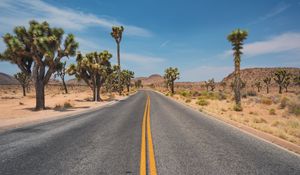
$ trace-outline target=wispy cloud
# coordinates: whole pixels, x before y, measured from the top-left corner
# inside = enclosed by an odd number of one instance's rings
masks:
[[[160,57],[156,57],[143,55],[131,53],[123,53],[122,55],[122,59],[126,61],[133,62],[140,64],[146,64],[147,67],[147,64],[154,64],[161,63],[165,61],[165,59]]]
[[[244,45],[243,51],[246,57],[252,57],[261,55],[279,53],[287,52],[291,52],[296,50],[300,50],[300,33],[285,33],[278,36],[275,36],[263,41],[259,41],[247,44]],[[223,59],[232,55],[232,52],[233,51],[229,50],[220,55]]]
[[[68,8],[56,7],[48,3],[44,2],[40,0],[13,0],[15,1],[7,0],[2,0],[0,3],[0,15],[1,13],[0,22],[0,26],[9,26],[7,27],[18,25],[26,25],[30,19],[35,19],[41,21],[45,20],[54,26],[62,27],[63,28],[73,30],[82,30],[88,27],[94,26],[98,26],[103,28],[109,31],[113,25],[121,25],[125,26],[126,32],[123,32],[127,35],[132,35],[136,36],[149,37],[153,33],[146,29],[139,27],[131,25],[124,24],[116,20],[109,18],[99,17],[93,14],[85,13]]]
[[[160,48],[162,48],[166,46],[170,41],[171,40],[166,40],[168,41],[164,41],[160,46]]]
[[[256,20],[250,23],[249,25],[256,24],[263,21],[267,20],[280,14],[287,10],[291,5],[286,3],[281,3],[279,4],[274,8],[266,14],[263,16],[262,16]]]

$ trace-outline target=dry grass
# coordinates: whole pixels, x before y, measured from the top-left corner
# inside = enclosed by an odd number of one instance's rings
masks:
[[[174,95],[178,101],[185,103],[201,112],[205,112],[219,118],[227,119],[235,121],[259,130],[273,135],[291,142],[300,145],[300,96],[298,91],[294,91],[293,93],[289,93],[277,94],[277,87],[270,90],[274,93],[265,94],[264,92],[257,93],[253,90],[248,89],[246,97],[242,99],[242,103],[243,111],[235,111],[235,107],[232,92],[228,91],[222,94],[226,100],[221,100],[224,98],[219,98],[221,91],[212,92],[200,91],[197,93],[193,90],[181,89],[177,91],[179,95]],[[186,91],[183,96],[181,91]],[[161,92],[165,92],[164,89],[160,89]],[[189,98],[188,102],[185,101]],[[198,95],[191,95],[196,94]]]

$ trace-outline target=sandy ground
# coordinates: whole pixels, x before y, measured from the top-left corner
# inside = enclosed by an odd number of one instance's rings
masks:
[[[215,99],[204,98],[209,104],[202,106],[196,103],[199,101],[199,97],[184,96],[181,94],[182,90],[170,97],[193,108],[202,112],[209,114],[214,117],[218,118],[224,121],[231,121],[242,124],[247,127],[255,129],[266,133],[300,146],[300,116],[298,116],[289,112],[288,106],[283,109],[280,108],[281,100],[283,98],[288,98],[289,103],[291,102],[299,104],[300,102],[300,95],[297,93],[284,93],[281,95],[277,93],[266,94],[262,93],[257,94],[257,96],[250,96],[242,99],[243,111],[239,112],[233,110],[234,103],[233,98],[231,93],[226,93],[227,98],[223,100]],[[169,95],[166,90],[158,89],[165,94]],[[275,113],[269,113],[272,109]]]
[[[91,101],[92,93],[90,89],[83,86],[69,87],[69,94],[64,94],[60,86],[47,86],[45,99],[46,101],[46,110],[38,111],[34,111],[35,101],[35,96],[34,89],[24,97],[22,96],[20,87],[16,86],[0,86],[0,130],[3,130],[11,128],[19,127],[23,125],[40,122],[63,117],[72,114],[85,111],[84,110],[96,108],[102,106],[111,102],[119,100],[126,96],[119,96],[115,94],[108,95],[103,93],[101,97],[105,101],[99,102],[95,102]]]

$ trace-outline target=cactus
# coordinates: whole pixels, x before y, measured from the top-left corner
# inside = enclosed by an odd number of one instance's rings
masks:
[[[0,60],[8,61],[14,64],[17,64],[21,71],[28,75],[32,74],[35,83],[36,95],[36,110],[40,110],[45,108],[45,94],[44,92],[45,86],[49,81],[50,77],[54,74],[56,70],[56,66],[59,64],[60,60],[64,57],[74,56],[78,47],[78,44],[72,34],[67,35],[63,42],[64,31],[60,28],[51,28],[47,22],[40,23],[36,21],[30,21],[27,29],[23,26],[19,26],[14,29],[15,36],[8,33],[3,36],[4,41],[6,45],[6,50],[0,56]]]
[[[215,83],[214,78],[208,80],[208,85],[211,89],[211,91],[214,91],[215,87]]]
[[[243,42],[248,36],[248,32],[244,30],[237,29],[237,30],[232,31],[232,33],[228,35],[227,40],[232,43],[233,48],[231,49],[235,52],[233,53],[234,59],[235,70],[234,72],[235,78],[234,82],[234,86],[235,100],[236,106],[241,107],[241,95],[240,91],[241,87],[240,88],[241,83],[240,74],[240,68],[241,56],[242,54],[241,49],[243,49]]]
[[[124,30],[124,27],[123,26],[117,27],[118,26],[113,26],[112,29],[111,35],[115,40],[117,44],[117,51],[118,67],[118,86],[119,94],[120,96],[122,91],[121,88],[121,73],[120,56],[120,43],[122,39],[122,34]]]
[[[272,81],[271,77],[265,77],[263,80],[263,81],[266,85],[267,95],[269,92],[269,87],[271,83],[271,79]]]
[[[86,84],[90,87],[93,93],[93,100],[96,101],[101,101],[100,94],[100,89],[107,78],[112,72],[111,64],[109,60],[113,56],[106,50],[100,53],[94,52],[93,52],[83,55],[80,53],[77,54],[76,60],[76,64],[72,64],[68,67],[67,72],[70,75],[75,75],[76,78],[80,80],[80,79],[84,80]]]
[[[179,75],[180,75],[178,68],[174,68],[170,67],[165,70],[164,78],[166,82],[168,88],[169,87],[171,89],[171,93],[173,94],[175,93],[174,88],[174,83],[176,79],[179,79]]]
[[[276,83],[277,83],[279,87],[279,91],[280,95],[282,92],[282,88],[286,86],[284,85],[286,82],[287,77],[291,76],[289,74],[288,72],[287,74],[287,71],[282,69],[278,69],[274,74],[274,78],[273,78]]]
[[[26,96],[26,87],[27,89],[30,83],[31,79],[30,75],[24,73],[24,72],[20,72],[14,75],[14,77],[18,80],[22,87],[23,92],[23,96]]]
[[[127,90],[128,93],[130,90],[131,83],[131,79],[134,78],[134,72],[129,70],[123,70],[122,73],[122,84],[124,84],[126,86]]]
[[[257,89],[258,92],[260,92],[260,90],[262,87],[262,86],[260,81],[256,81],[258,82],[254,82],[256,83],[254,84]]]

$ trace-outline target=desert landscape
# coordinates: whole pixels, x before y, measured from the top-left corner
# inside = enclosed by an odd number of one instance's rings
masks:
[[[243,111],[236,111],[233,109],[234,105],[234,101],[232,88],[230,84],[233,80],[233,74],[228,75],[220,82],[215,82],[213,92],[209,86],[209,90],[207,91],[205,86],[205,82],[175,82],[175,93],[173,94],[166,88],[164,78],[159,75],[152,75],[148,77],[141,78],[143,85],[161,92],[170,97],[195,109],[225,121],[233,121],[272,135],[296,144],[300,147],[300,86],[292,83],[288,88],[288,92],[278,93],[278,85],[272,79],[269,89],[269,93],[266,92],[266,86],[263,82],[264,77],[271,77],[278,68],[249,68],[241,70],[241,79],[247,82],[245,86],[242,90],[242,99]],[[282,68],[293,75],[300,75],[300,68]],[[257,81],[261,81],[260,93],[255,85]]]

